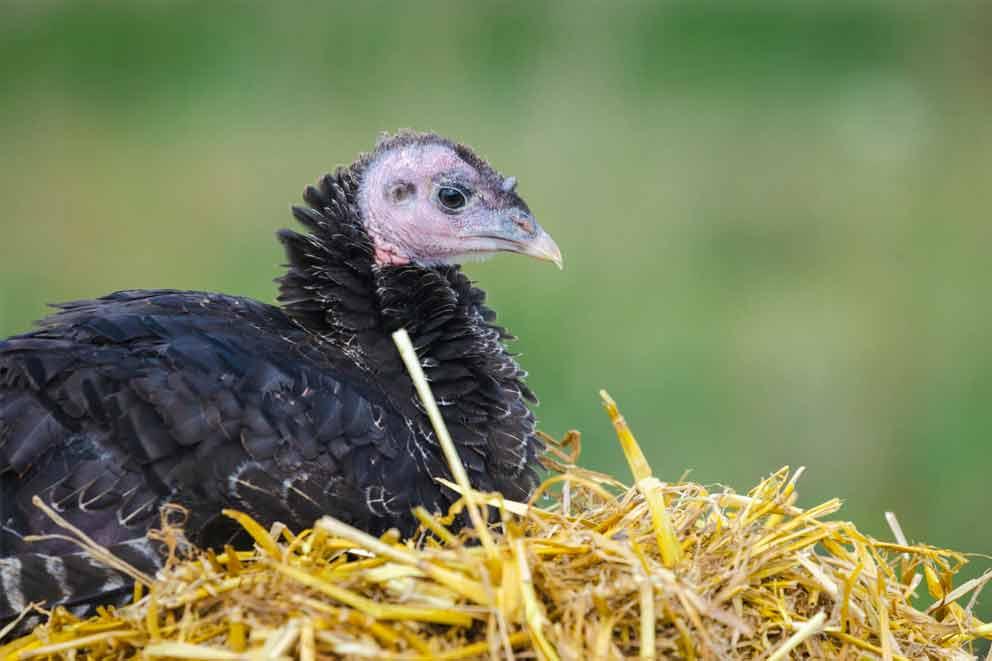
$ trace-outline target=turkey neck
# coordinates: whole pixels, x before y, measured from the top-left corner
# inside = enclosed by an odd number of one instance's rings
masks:
[[[424,267],[419,265],[381,266],[375,264],[372,242],[363,225],[356,200],[360,174],[349,168],[321,178],[317,187],[308,187],[303,195],[308,207],[294,207],[294,215],[310,232],[305,234],[284,230],[278,234],[286,249],[289,262],[286,274],[280,280],[279,300],[289,317],[313,335],[317,344],[326,344],[355,362],[398,408],[410,415],[420,412],[420,405],[390,335],[402,327],[409,333],[446,421],[465,432],[463,439],[486,435],[481,429],[494,424],[518,439],[533,433],[533,420],[523,401],[537,402],[523,381],[525,374],[503,344],[513,337],[494,322],[496,314],[484,304],[486,294],[470,282],[457,265]],[[515,413],[519,421],[509,419]]]

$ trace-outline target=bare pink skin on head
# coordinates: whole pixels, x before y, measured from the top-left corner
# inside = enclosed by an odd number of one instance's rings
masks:
[[[492,171],[480,171],[461,157],[450,144],[425,141],[400,144],[374,156],[365,170],[359,190],[359,202],[366,229],[373,241],[376,263],[382,266],[415,263],[426,266],[452,263],[461,258],[481,258],[503,251],[516,252],[560,263],[560,253],[553,241],[535,221],[522,201],[513,191],[513,179],[502,179]]]
[[[427,198],[436,186],[434,179],[438,173],[457,173],[469,180],[475,172],[448,147],[437,144],[413,144],[382,154],[369,165],[362,182],[360,200],[366,228],[374,242],[377,262],[381,264],[406,264],[420,257],[439,256],[445,253],[445,248],[455,237],[456,230],[448,216],[428,203]]]

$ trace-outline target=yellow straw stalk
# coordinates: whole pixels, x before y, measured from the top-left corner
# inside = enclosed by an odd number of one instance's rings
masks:
[[[962,553],[907,543],[893,516],[894,543],[871,539],[848,522],[831,518],[841,506],[837,498],[807,509],[796,506],[799,471],[780,469],[743,495],[686,481],[666,483],[657,479],[611,397],[601,394],[633,473],[633,485],[576,466],[578,435],[570,434],[563,443],[550,442],[546,464],[555,471],[527,504],[472,490],[407,339],[398,342],[445,451],[461,499],[446,516],[415,510],[422,527],[410,540],[392,533],[376,538],[327,516],[304,531],[267,530],[243,512],[227,511],[256,541],[252,551],[208,552],[173,562],[155,578],[141,576],[131,604],[81,620],[57,607],[32,634],[0,645],[0,659],[133,657],[214,660],[354,658],[419,659],[525,658],[556,659],[684,658],[689,659],[973,659],[973,641],[992,636],[992,624],[981,622],[970,612],[977,594],[992,578],[992,572],[954,587],[954,577],[967,560]],[[472,525],[456,533],[450,523],[466,507]],[[918,586],[927,590],[932,602],[914,606]]]

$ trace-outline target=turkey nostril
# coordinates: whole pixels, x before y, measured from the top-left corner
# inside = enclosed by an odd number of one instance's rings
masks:
[[[513,219],[513,221],[520,229],[529,234],[535,233],[535,225],[534,220],[526,216],[518,216]]]

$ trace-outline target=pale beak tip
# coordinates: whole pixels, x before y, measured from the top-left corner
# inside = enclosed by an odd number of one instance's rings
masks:
[[[560,250],[556,243],[546,231],[542,230],[540,234],[537,238],[531,245],[527,253],[531,256],[541,260],[553,262],[560,270],[563,270],[563,258]]]

